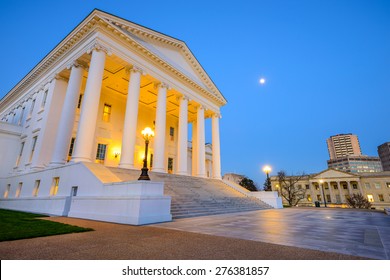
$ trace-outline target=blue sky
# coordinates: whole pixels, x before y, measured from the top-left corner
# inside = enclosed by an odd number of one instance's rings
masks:
[[[228,101],[222,109],[221,129],[222,173],[233,172],[246,175],[262,185],[265,177],[261,170],[262,165],[271,164],[274,173],[282,169],[290,174],[300,172],[313,173],[326,169],[327,152],[326,137],[341,133],[353,133],[358,135],[363,153],[377,157],[377,146],[390,140],[390,1],[369,0],[363,1],[330,0],[324,1],[307,0],[209,1],[112,1],[105,0],[95,1],[25,1],[16,0],[0,2],[1,42],[0,99],[80,22],[95,8],[97,8],[185,41]],[[259,77],[266,77],[266,85],[259,85]]]

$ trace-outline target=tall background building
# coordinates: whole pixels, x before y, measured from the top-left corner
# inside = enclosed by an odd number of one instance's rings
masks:
[[[381,166],[382,164],[383,171],[390,171],[390,142],[387,142],[379,146],[378,147],[378,154],[381,161]]]
[[[359,156],[357,155],[362,155],[359,142],[357,135],[355,135],[350,133],[348,134],[339,134],[331,137],[327,139],[328,153],[329,151],[330,160],[341,158],[350,155]]]
[[[350,134],[340,134],[332,136],[327,139],[328,150],[330,158],[327,162],[329,168],[340,170],[347,172],[357,173],[368,172],[382,172],[382,165],[379,157],[367,156],[362,154],[359,141],[357,135],[349,133]]]

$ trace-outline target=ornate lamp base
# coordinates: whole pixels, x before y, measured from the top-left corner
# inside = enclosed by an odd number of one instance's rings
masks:
[[[142,172],[139,178],[137,179],[140,180],[150,180],[148,173],[148,168],[142,168],[142,170],[141,168]]]

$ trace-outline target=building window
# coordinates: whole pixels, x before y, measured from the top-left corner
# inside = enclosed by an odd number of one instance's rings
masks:
[[[36,180],[35,183],[35,185],[33,191],[33,195],[34,197],[38,196],[39,189],[40,185],[40,180]]]
[[[16,166],[19,166],[20,162],[22,156],[25,143],[26,142],[22,142],[21,145],[20,152],[17,158],[16,162]]]
[[[79,96],[77,108],[78,109],[82,108],[81,107],[83,96],[83,94],[80,94]]]
[[[23,184],[24,183],[20,182],[16,191],[15,197],[18,198],[20,197]]]
[[[338,190],[338,186],[337,185],[333,185],[334,190]]]
[[[309,193],[307,196],[307,201],[311,202],[312,200],[311,195]]]
[[[34,136],[33,139],[31,151],[29,161],[30,162],[32,161],[34,153],[36,147],[37,139],[38,136]]]
[[[310,185],[308,184],[305,185],[305,186],[308,191],[310,189]]]
[[[68,155],[68,161],[70,161],[73,151],[74,147],[75,139],[76,138],[72,137],[70,144]]]
[[[357,184],[355,183],[352,184],[353,189],[357,190],[358,188]]]
[[[365,183],[365,188],[367,189],[371,189],[370,183]]]
[[[173,170],[173,158],[168,158],[168,173],[172,174]]]
[[[45,90],[45,91],[43,95],[41,106],[41,108],[44,108],[47,101],[48,91],[49,90]]]
[[[376,189],[381,189],[381,187],[380,183],[374,183]]]
[[[3,197],[6,198],[8,198],[10,191],[11,185],[9,184],[7,184]]]
[[[321,195],[318,195],[317,193],[317,201],[321,201],[322,199]]]
[[[349,198],[350,200],[350,195],[345,195],[346,202],[347,201],[348,201]]]
[[[341,203],[341,199],[340,195],[336,195],[336,203]]]
[[[343,184],[342,186],[344,190],[347,190],[348,188],[347,184]]]
[[[107,104],[104,104],[103,117],[103,121],[106,122],[110,122],[111,112],[111,105]]]
[[[100,144],[99,142],[97,149],[96,158],[96,162],[99,163],[104,164],[105,157],[107,148],[107,145],[105,144]]]
[[[59,179],[61,178],[58,177],[54,177],[53,180],[52,186],[50,190],[50,196],[56,196],[58,192],[59,183]]]
[[[171,142],[172,141],[174,141],[174,128],[172,127],[170,127],[170,132],[169,133]]]
[[[319,191],[317,190],[319,190],[319,186],[317,185],[315,185],[315,190]]]
[[[328,193],[326,196],[326,199],[329,204],[331,201],[331,197]]]
[[[369,194],[367,196],[368,201],[370,202],[374,202],[373,195]]]
[[[384,198],[383,194],[378,194],[378,198],[380,202],[383,202],[384,200]]]

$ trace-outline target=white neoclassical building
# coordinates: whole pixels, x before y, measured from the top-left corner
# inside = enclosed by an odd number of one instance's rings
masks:
[[[36,211],[36,201],[40,199],[47,209],[47,213],[76,215],[88,207],[85,201],[77,201],[85,208],[75,209],[73,200],[71,209],[68,199],[71,192],[86,197],[93,195],[98,196],[97,188],[88,187],[96,177],[103,183],[100,192],[108,192],[105,184],[119,182],[105,167],[117,167],[125,169],[142,169],[145,143],[140,131],[150,126],[156,134],[151,141],[149,150],[148,167],[155,172],[221,179],[220,138],[219,130],[220,108],[227,103],[223,96],[184,42],[99,10],[94,10],[22,79],[0,102],[0,183],[3,196],[0,202],[0,207]],[[211,145],[206,145],[205,119],[211,119]],[[154,194],[162,200],[168,199],[159,191]],[[159,220],[169,220],[168,216]]]

